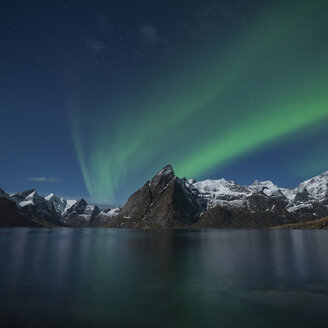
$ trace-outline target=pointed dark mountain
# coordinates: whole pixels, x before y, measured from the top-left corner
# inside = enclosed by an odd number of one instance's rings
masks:
[[[151,180],[146,182],[144,186],[133,194],[128,200],[117,217],[110,223],[110,226],[129,227],[180,227],[192,224],[197,221],[201,212],[201,208],[192,192],[185,186],[185,181],[175,176],[174,172],[171,166],[167,165],[154,176]]]

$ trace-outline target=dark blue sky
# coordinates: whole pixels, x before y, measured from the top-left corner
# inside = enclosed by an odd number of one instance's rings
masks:
[[[176,164],[180,176],[195,173],[196,178],[227,178],[242,184],[269,179],[282,186],[291,187],[305,179],[327,170],[328,110],[315,114],[317,107],[328,105],[324,89],[328,78],[326,74],[328,24],[324,18],[328,12],[324,1],[313,1],[309,10],[306,1],[300,1],[295,9],[281,1],[202,1],[2,1],[0,17],[1,52],[0,107],[0,187],[11,193],[34,187],[42,194],[53,192],[65,197],[84,197],[94,202],[123,203],[127,196],[155,173],[157,169],[169,163]],[[300,109],[300,117],[309,117],[309,124],[297,122],[297,109],[290,112],[295,119],[287,130],[278,134],[279,126],[268,140],[252,142],[226,159],[209,160],[207,167],[197,170],[197,148],[205,149],[219,131],[231,124],[230,132],[243,126],[249,117],[258,117],[250,104],[261,105],[274,124],[281,124],[273,112],[281,96],[291,108],[294,100],[309,107]],[[197,107],[198,114],[190,113],[183,120],[173,124],[189,105]],[[222,94],[208,95],[221,83],[225,88]],[[300,78],[317,90],[299,86]],[[209,121],[208,128],[199,129],[198,122]],[[158,126],[162,129],[161,133],[151,133]],[[285,28],[275,34],[275,30],[286,24]],[[173,118],[165,126],[168,115]],[[196,158],[193,166],[189,165],[191,159]],[[262,47],[263,40],[268,41],[268,45]],[[251,51],[246,44],[254,45]],[[239,49],[246,49],[245,55]]]

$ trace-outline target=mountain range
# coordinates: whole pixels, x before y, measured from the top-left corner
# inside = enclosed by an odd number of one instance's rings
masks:
[[[181,228],[185,227],[196,228],[266,228],[288,224],[317,220],[328,215],[328,171],[311,179],[305,181],[293,189],[281,188],[270,181],[256,181],[252,184],[247,186],[239,185],[234,182],[223,179],[197,181],[193,179],[180,178],[175,175],[171,166],[167,165],[142,187],[130,196],[123,208],[111,208],[100,210],[97,206],[88,204],[84,199],[68,200],[58,197],[53,194],[43,197],[34,190],[29,190],[14,194],[9,194],[0,189],[0,226],[33,226],[98,227],[133,228]]]

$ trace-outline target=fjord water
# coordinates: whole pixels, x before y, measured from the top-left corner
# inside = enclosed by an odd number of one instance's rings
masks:
[[[15,229],[0,229],[0,327],[199,327],[326,327],[328,304],[328,231],[248,230],[157,230],[83,229],[56,228],[50,229],[19,228]]]

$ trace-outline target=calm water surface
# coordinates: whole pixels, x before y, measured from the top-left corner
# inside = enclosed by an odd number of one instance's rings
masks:
[[[86,327],[90,328],[105,327],[283,327],[328,327],[328,231],[265,231],[257,230],[145,231],[110,229],[39,229],[20,228],[16,229],[0,229],[0,327]]]

